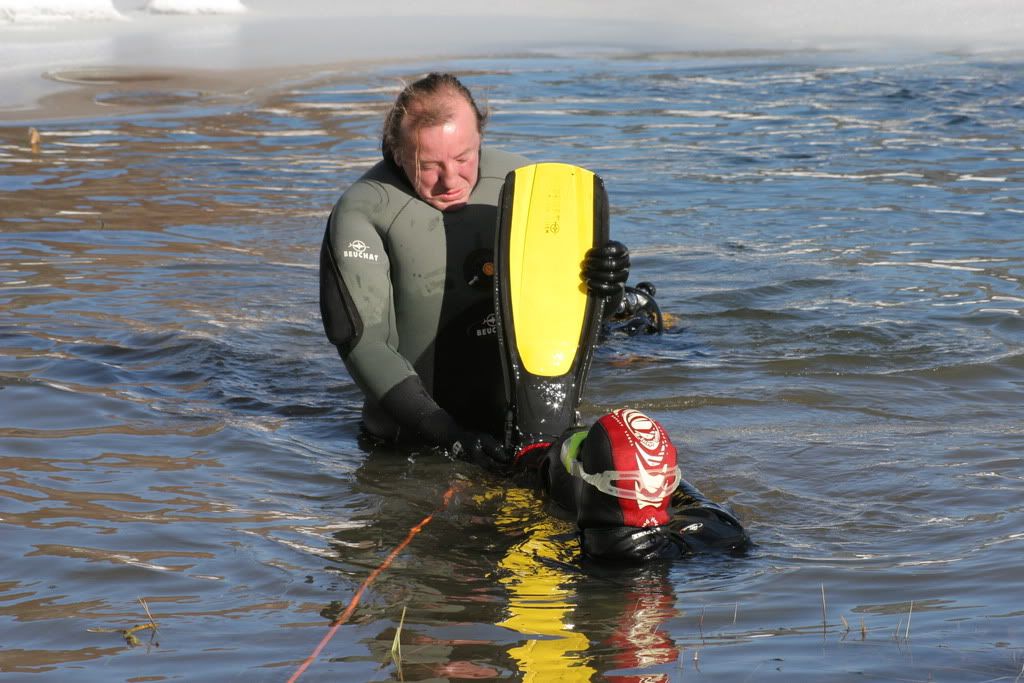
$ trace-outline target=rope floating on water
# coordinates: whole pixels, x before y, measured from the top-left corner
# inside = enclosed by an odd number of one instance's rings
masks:
[[[372,571],[362,583],[351,599],[345,610],[331,623],[327,632],[316,647],[289,678],[287,683],[294,683],[309,667],[321,653],[342,625],[346,623],[354,612],[363,595],[370,585],[385,571],[390,567],[394,560],[423,528],[438,514],[446,509],[457,489],[457,484],[452,484],[445,492],[438,507],[410,529],[406,537],[389,554],[379,566]]]

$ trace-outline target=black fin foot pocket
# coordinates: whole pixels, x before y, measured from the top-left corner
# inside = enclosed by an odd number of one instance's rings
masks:
[[[680,559],[691,552],[679,534],[668,526],[642,527],[615,527],[585,528],[581,530],[580,540],[583,552],[586,557],[596,561],[629,564],[640,564],[652,561]]]
[[[749,548],[751,542],[748,535],[736,517],[723,507],[716,504],[708,504],[700,506],[677,510],[672,515],[671,527],[691,553],[706,552],[722,552],[740,554]]]

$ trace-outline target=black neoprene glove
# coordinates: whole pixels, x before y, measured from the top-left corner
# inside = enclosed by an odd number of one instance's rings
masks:
[[[415,431],[423,441],[445,448],[450,454],[458,459],[474,463],[489,470],[496,471],[507,469],[511,465],[512,457],[495,438],[486,433],[469,431],[461,428],[447,412],[438,408],[420,421]]]
[[[629,249],[619,241],[610,240],[603,245],[591,248],[586,254],[583,264],[582,275],[589,292],[606,300],[605,309],[606,313],[614,312],[623,296],[623,284],[628,279],[630,262]]]
[[[511,465],[512,457],[506,450],[495,438],[488,434],[475,432],[462,432],[457,434],[453,440],[450,450],[453,456],[459,459],[474,463],[486,469],[494,471],[504,471]]]

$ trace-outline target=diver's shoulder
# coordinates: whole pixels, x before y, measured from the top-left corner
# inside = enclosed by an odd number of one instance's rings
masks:
[[[408,195],[411,189],[400,169],[392,163],[380,160],[366,171],[343,193],[343,197],[351,193],[358,194],[366,192],[368,188],[375,188],[382,191]]]
[[[413,198],[404,179],[394,165],[381,161],[369,169],[342,193],[336,204],[337,211],[355,211],[369,215],[396,210]]]
[[[521,155],[503,150],[494,148],[484,147],[481,153],[480,174],[484,177],[493,177],[503,179],[508,172],[531,163],[529,159]]]

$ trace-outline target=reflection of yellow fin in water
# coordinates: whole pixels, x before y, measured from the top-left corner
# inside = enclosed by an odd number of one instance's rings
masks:
[[[497,268],[495,283],[501,346],[504,360],[506,394],[510,407],[508,445],[517,446],[553,438],[576,422],[576,415],[600,324],[601,306],[598,298],[588,294],[581,278],[581,266],[587,250],[608,240],[608,200],[601,178],[588,170],[567,164],[545,163],[518,168],[506,177],[499,208],[499,225],[495,248]]]
[[[557,537],[572,528],[542,512],[537,514],[537,496],[527,489],[509,488],[505,504],[496,521],[499,528],[506,526],[521,534],[526,520],[526,538],[508,550],[500,562],[502,581],[508,591],[508,618],[497,625],[519,632],[527,638],[525,643],[509,650],[509,654],[516,660],[525,682],[566,681],[570,683],[591,681],[597,672],[587,665],[588,637],[572,628],[573,619],[572,612],[575,602],[574,575],[558,566],[567,561],[567,543]]]

